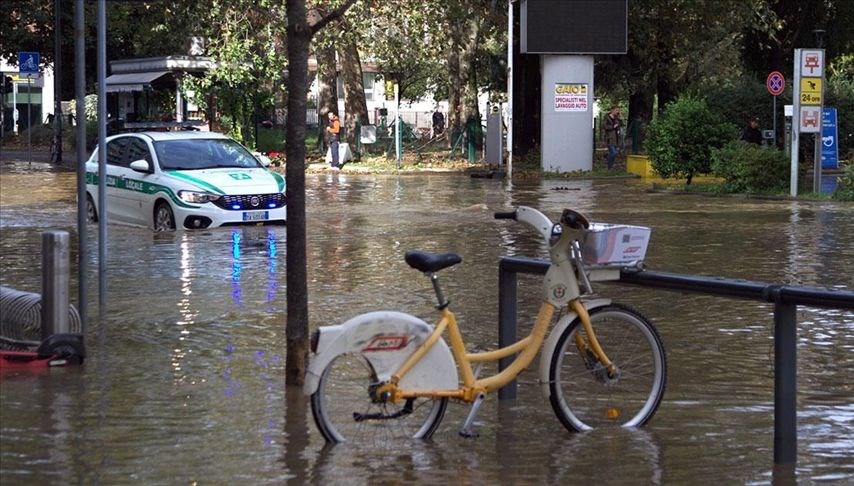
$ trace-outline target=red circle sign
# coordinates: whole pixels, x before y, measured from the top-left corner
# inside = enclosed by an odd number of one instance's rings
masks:
[[[766,81],[766,85],[769,93],[775,96],[780,95],[784,91],[785,85],[785,80],[783,74],[778,71],[772,71],[768,76]]]

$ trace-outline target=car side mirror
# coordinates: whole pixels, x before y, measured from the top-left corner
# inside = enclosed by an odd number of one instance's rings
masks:
[[[269,167],[272,163],[271,159],[267,156],[259,152],[253,152],[253,154],[258,161],[265,167]]]
[[[131,162],[129,166],[132,170],[139,172],[148,173],[153,173],[150,163],[143,159],[142,159]]]

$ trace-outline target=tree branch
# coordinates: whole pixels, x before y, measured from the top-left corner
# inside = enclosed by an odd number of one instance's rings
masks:
[[[310,32],[312,36],[326,25],[344,15],[344,13],[358,0],[347,0],[337,8],[322,18],[310,27]]]

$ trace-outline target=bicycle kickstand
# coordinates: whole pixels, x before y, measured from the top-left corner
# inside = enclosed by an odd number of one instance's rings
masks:
[[[471,409],[459,433],[461,437],[470,438],[477,437],[478,434],[473,431],[472,428],[474,420],[485,398],[485,393],[481,392],[476,397],[472,404]]]

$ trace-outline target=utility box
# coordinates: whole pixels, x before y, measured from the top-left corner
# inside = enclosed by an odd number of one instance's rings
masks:
[[[487,116],[486,156],[485,160],[487,164],[496,165],[501,165],[503,161],[503,119],[498,105],[494,105]]]

